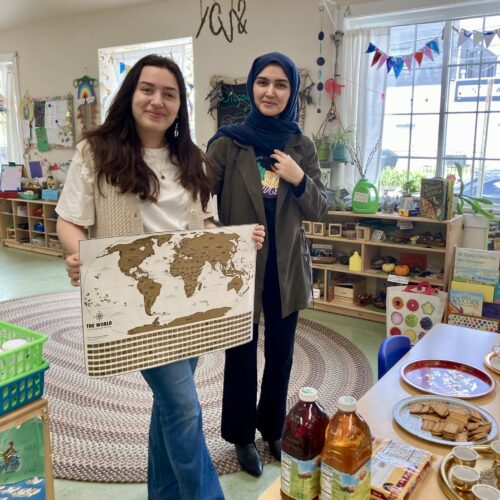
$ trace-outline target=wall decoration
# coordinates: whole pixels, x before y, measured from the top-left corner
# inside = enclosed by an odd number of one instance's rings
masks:
[[[434,38],[428,42],[418,50],[410,54],[395,56],[389,55],[370,42],[368,47],[365,53],[374,53],[371,64],[371,66],[377,65],[376,69],[378,69],[385,65],[388,73],[393,70],[395,77],[397,78],[405,65],[406,65],[409,71],[412,66],[413,58],[420,66],[425,56],[434,61],[433,53],[438,54],[440,53],[438,38]]]
[[[21,120],[24,120],[30,122],[34,119],[34,104],[27,91],[26,90],[24,97],[21,99],[20,104],[19,113]]]
[[[77,118],[82,122],[82,131],[86,130],[93,125],[95,125],[95,117],[96,97],[94,88],[98,85],[98,81],[95,79],[85,75],[80,78],[78,78],[73,81],[73,85],[77,90],[77,99],[78,113]]]
[[[73,100],[72,93],[65,96],[58,96],[42,98],[33,98],[34,108],[35,132],[36,144],[31,142],[30,147],[38,146],[39,151],[47,151],[47,147],[62,149],[72,149],[74,146],[74,123]]]
[[[210,84],[212,89],[204,100],[209,100],[209,107],[208,111],[217,122],[217,129],[221,126],[234,124],[243,122],[250,110],[250,106],[246,90],[246,78],[241,78],[231,79],[220,76],[212,76]],[[313,84],[307,70],[299,69],[300,79],[298,122],[303,129],[305,122],[306,106],[312,102],[310,94]]]
[[[211,5],[207,6],[203,10],[203,0],[200,0],[200,13],[201,21],[195,38],[198,38],[205,24],[208,23],[208,27],[212,35],[217,36],[222,33],[229,44],[234,40],[235,26],[239,34],[247,34],[246,25],[248,20],[244,17],[246,10],[246,0],[231,1],[231,7],[228,13],[224,13],[220,3],[215,0]]]

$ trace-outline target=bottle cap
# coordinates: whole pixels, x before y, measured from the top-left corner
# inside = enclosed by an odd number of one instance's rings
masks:
[[[302,387],[299,392],[299,398],[301,401],[308,402],[313,402],[317,400],[318,398],[318,393],[316,389],[311,387]]]
[[[339,397],[337,406],[340,411],[348,412],[352,412],[356,410],[356,407],[357,401],[354,397],[350,396],[342,396],[340,397]]]

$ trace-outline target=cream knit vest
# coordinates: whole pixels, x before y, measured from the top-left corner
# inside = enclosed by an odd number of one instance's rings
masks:
[[[91,238],[140,234],[145,233],[139,207],[139,195],[131,193],[121,193],[119,188],[111,185],[102,178],[99,190],[97,186],[97,178],[94,174],[95,184],[94,195],[96,216],[94,225],[88,229]],[[191,196],[188,208],[188,229],[200,229],[204,227],[203,223],[204,215],[200,202],[193,200]],[[77,147],[90,171],[95,172],[93,158],[87,142],[82,140]]]

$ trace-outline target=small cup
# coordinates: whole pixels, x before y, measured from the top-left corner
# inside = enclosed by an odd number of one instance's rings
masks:
[[[474,469],[470,467],[462,465],[456,465],[451,470],[452,481],[457,489],[463,492],[469,492],[475,484],[477,484],[480,478],[480,474]]]
[[[496,440],[490,444],[490,446],[494,455],[494,459],[496,462],[500,462],[500,440]]]
[[[472,448],[465,446],[455,446],[452,451],[453,456],[456,463],[460,465],[464,465],[470,467],[474,467],[479,456],[477,452]]]
[[[490,485],[486,484],[475,484],[471,490],[473,494],[474,499],[481,500],[500,500],[500,491],[496,488]]]
[[[494,354],[498,357],[500,357],[500,343],[496,343],[498,344],[493,345],[492,350]]]

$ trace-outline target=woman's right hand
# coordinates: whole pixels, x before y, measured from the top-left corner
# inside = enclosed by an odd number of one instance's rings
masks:
[[[76,287],[80,285],[80,268],[81,264],[79,258],[79,254],[75,253],[67,257],[65,261],[66,265],[66,270],[69,277],[72,285]]]

